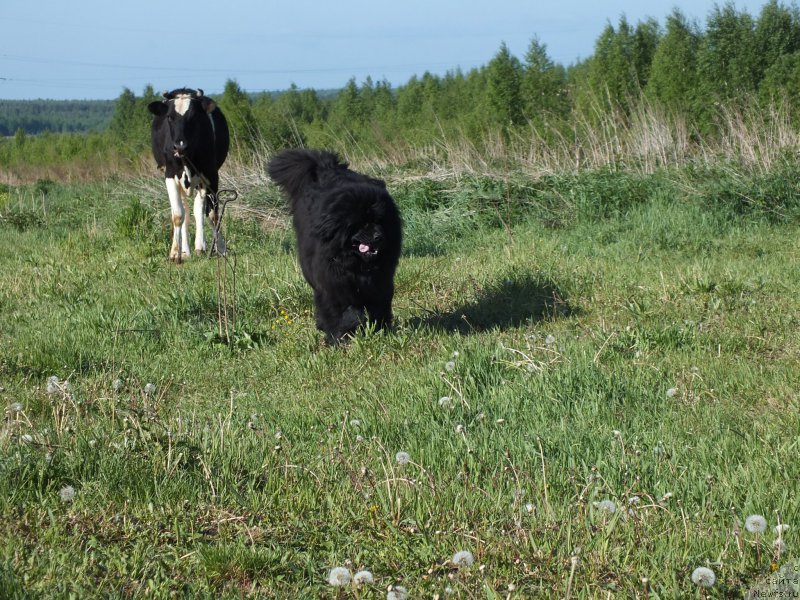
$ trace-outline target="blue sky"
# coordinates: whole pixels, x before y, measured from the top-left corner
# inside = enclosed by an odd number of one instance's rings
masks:
[[[294,83],[303,88],[325,89],[342,87],[353,76],[360,84],[368,76],[397,86],[426,71],[441,74],[459,67],[464,71],[488,63],[504,41],[515,56],[522,59],[532,39],[538,38],[554,61],[568,65],[592,54],[595,41],[608,21],[615,25],[623,14],[632,24],[651,16],[663,24],[674,7],[703,26],[717,2],[702,0],[568,0],[541,2],[526,0],[407,0],[388,2],[357,0],[232,0],[226,1],[140,0],[116,2],[93,0],[3,0],[0,46],[0,99],[114,99],[127,87],[139,95],[148,83],[158,91],[186,86],[203,88],[208,94],[222,90],[227,79],[235,79],[245,91],[285,89]],[[740,0],[732,4],[756,17],[766,1]]]

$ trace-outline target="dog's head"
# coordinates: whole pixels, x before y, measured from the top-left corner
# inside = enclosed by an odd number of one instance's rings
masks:
[[[327,214],[321,227],[317,230],[317,234],[330,245],[336,246],[339,259],[354,266],[360,264],[364,267],[369,268],[396,263],[399,257],[401,241],[401,224],[399,214],[393,201],[385,189],[374,186],[356,186],[338,195],[334,201],[327,205]]]

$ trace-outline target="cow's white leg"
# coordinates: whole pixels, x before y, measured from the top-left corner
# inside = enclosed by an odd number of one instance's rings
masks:
[[[198,189],[194,202],[194,215],[196,227],[195,236],[195,252],[199,255],[206,252],[206,245],[204,239],[204,214],[206,191],[204,187]]]
[[[183,258],[188,258],[190,254],[188,244],[188,224],[186,218],[186,211],[184,203],[181,185],[177,177],[166,179],[166,185],[170,202],[173,230],[173,236],[169,259],[180,263]]]

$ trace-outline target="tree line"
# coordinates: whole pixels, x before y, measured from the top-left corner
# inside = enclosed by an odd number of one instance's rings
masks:
[[[491,136],[513,137],[533,133],[543,140],[576,136],[576,122],[588,127],[606,122],[609,114],[624,120],[645,104],[682,120],[694,136],[714,136],[722,110],[734,111],[745,103],[773,104],[778,101],[795,110],[800,99],[800,13],[796,7],[771,0],[754,16],[730,3],[714,7],[702,25],[675,9],[662,24],[653,18],[631,24],[623,15],[616,23],[609,22],[595,43],[593,55],[569,67],[553,62],[539,38],[532,39],[523,57],[515,57],[504,42],[488,64],[468,71],[454,70],[443,75],[425,73],[394,89],[387,81],[350,79],[335,95],[293,86],[281,93],[249,94],[231,79],[216,99],[225,113],[234,134],[235,152],[303,145],[345,149],[355,144],[364,149],[388,148],[400,141],[420,147],[435,143],[444,136],[458,136],[479,147]],[[139,97],[127,88],[116,101],[106,133],[123,153],[133,156],[148,149],[150,116],[145,105],[159,97],[149,85]]]
[[[91,132],[102,131],[106,129],[114,113],[116,101],[110,100],[0,100],[0,136],[11,136],[21,129],[27,134],[39,134],[47,131],[58,133]]]

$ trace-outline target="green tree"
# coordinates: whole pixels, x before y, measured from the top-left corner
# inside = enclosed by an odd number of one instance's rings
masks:
[[[707,108],[719,101],[727,101],[741,98],[757,89],[759,59],[755,41],[754,24],[752,17],[745,12],[739,12],[732,3],[715,7],[708,19],[705,34],[698,53],[698,71],[700,75],[700,87],[704,96],[703,100]]]
[[[566,117],[569,112],[569,101],[566,88],[566,73],[562,66],[556,65],[547,54],[546,46],[535,37],[530,43],[524,62],[524,69],[521,81],[521,92],[523,100],[523,109],[526,119],[538,124],[547,118],[560,117]]]
[[[252,103],[248,95],[243,91],[235,80],[229,79],[225,85],[223,95],[219,98],[218,103],[226,118],[230,129],[234,148],[238,148],[241,151],[250,151],[257,147],[260,136],[258,125],[253,113]]]
[[[506,44],[502,43],[500,49],[487,66],[487,85],[486,90],[488,105],[490,111],[489,118],[496,124],[507,127],[523,123],[522,80],[523,67],[519,60],[511,54]]]
[[[689,116],[697,101],[698,74],[697,69],[697,57],[701,36],[699,29],[696,24],[690,23],[679,10],[675,9],[666,20],[666,30],[655,51],[646,88],[646,93],[650,99],[679,114]]]
[[[785,56],[793,54],[800,50],[800,18],[797,7],[788,8],[781,5],[776,0],[772,0],[763,6],[754,29],[755,44],[757,51],[756,55],[758,60],[757,71],[757,77],[760,82],[767,70]]]

